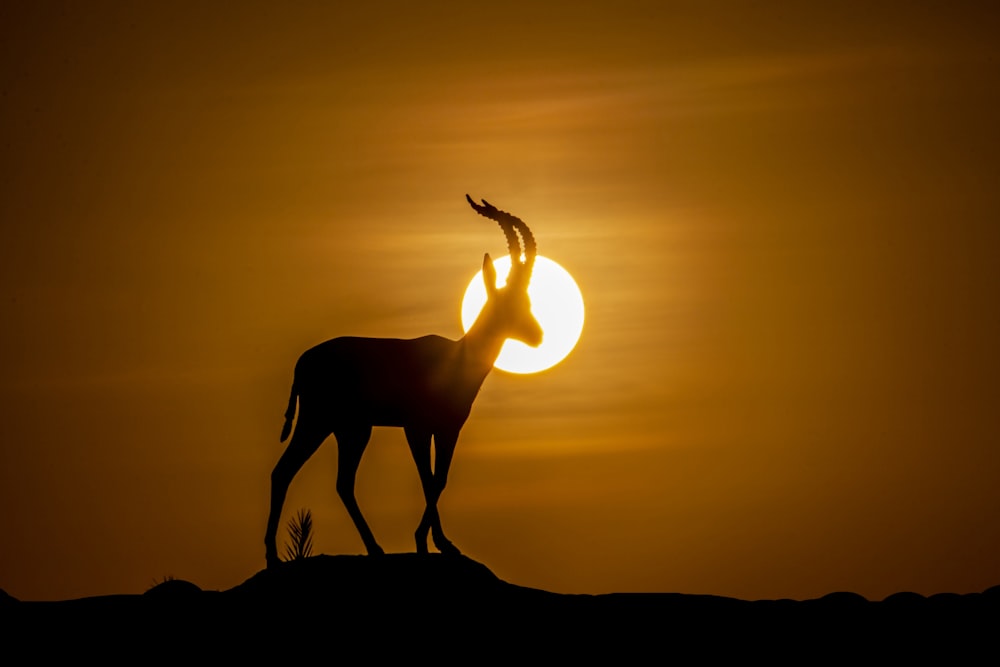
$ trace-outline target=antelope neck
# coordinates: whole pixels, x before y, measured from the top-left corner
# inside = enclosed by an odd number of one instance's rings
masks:
[[[462,339],[463,353],[477,365],[479,365],[488,372],[492,367],[497,358],[506,339],[495,331],[496,327],[492,327],[482,320],[486,319],[481,317],[476,320]]]

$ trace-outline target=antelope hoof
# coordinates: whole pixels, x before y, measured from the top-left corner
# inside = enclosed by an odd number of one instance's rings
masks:
[[[379,545],[375,544],[368,547],[367,552],[369,556],[382,556],[385,552]]]
[[[460,551],[452,542],[445,538],[439,540],[435,538],[434,543],[441,554],[450,555],[461,555]]]

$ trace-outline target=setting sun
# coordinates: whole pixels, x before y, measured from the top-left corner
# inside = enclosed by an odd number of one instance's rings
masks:
[[[536,259],[528,291],[532,304],[532,311],[544,331],[544,339],[540,347],[534,348],[517,341],[507,339],[495,364],[497,369],[513,373],[525,374],[538,372],[552,367],[564,359],[574,348],[581,334],[584,321],[584,305],[581,292],[570,274],[556,262],[540,255]],[[472,279],[465,292],[462,305],[462,324],[465,331],[472,325],[486,301],[486,293],[481,270]],[[511,266],[510,256],[504,256],[494,260],[498,287],[504,286]]]

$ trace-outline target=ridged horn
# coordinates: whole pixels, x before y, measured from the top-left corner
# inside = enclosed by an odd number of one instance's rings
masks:
[[[512,260],[512,263],[519,262],[521,253],[520,246],[517,235],[512,224],[509,220],[502,217],[503,212],[488,204],[484,199],[482,205],[478,204],[467,194],[466,196],[467,200],[474,210],[481,215],[498,223],[505,235],[508,246],[508,250]]]
[[[513,265],[522,267],[522,273],[526,281],[529,280],[537,252],[537,246],[533,235],[527,225],[519,218],[497,208],[483,198],[481,206],[474,201],[467,193],[467,200],[477,213],[497,222],[504,231],[508,241],[508,245]],[[520,262],[520,246],[514,233],[515,228],[519,234],[524,245],[525,262]]]

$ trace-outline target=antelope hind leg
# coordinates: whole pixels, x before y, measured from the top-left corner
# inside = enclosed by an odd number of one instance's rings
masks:
[[[264,541],[265,545],[267,567],[274,567],[281,563],[276,546],[276,535],[284,502],[289,485],[296,474],[326,438],[327,434],[319,430],[310,427],[308,423],[302,424],[301,419],[289,444],[272,471],[270,509]]]
[[[350,430],[336,430],[335,435],[338,442],[338,469],[336,489],[359,533],[369,555],[383,555],[384,551],[378,544],[357,503],[354,490],[356,475],[362,456],[370,438],[372,430],[369,426]]]

